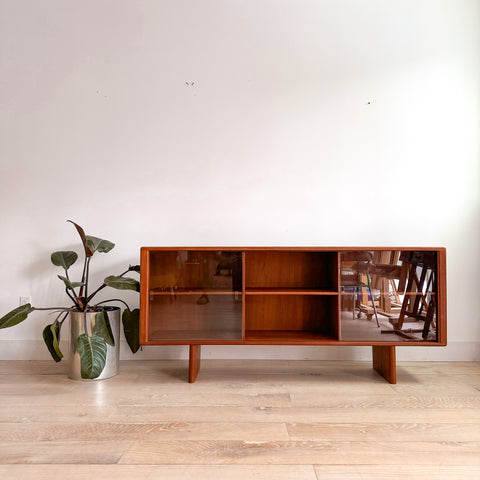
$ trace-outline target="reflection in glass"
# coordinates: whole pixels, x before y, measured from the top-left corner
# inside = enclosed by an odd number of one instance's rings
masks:
[[[220,341],[242,340],[242,294],[205,294],[199,295],[187,294],[165,295],[151,295],[150,308],[149,335],[150,341],[173,340]]]
[[[161,251],[152,253],[150,259],[150,289],[160,293],[161,291],[173,293],[204,291],[221,291],[238,292],[242,290],[242,259],[241,252],[231,251],[183,251]]]
[[[179,250],[151,252],[150,259],[149,297],[149,339],[153,341],[168,340],[186,340],[207,341],[242,340],[242,253],[237,251],[193,251]]]
[[[437,291],[437,256],[435,251],[407,251],[347,251],[341,253],[341,320],[343,340],[412,341],[437,341],[436,321],[437,315],[436,295]]]

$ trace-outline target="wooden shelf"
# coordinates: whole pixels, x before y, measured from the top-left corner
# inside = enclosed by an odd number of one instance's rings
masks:
[[[259,287],[255,288],[248,288],[244,291],[246,295],[338,295],[338,291],[330,290],[323,290],[303,288],[304,289],[294,288],[262,288]]]
[[[236,294],[242,296],[242,291],[220,290],[212,290],[199,288],[189,289],[179,289],[171,291],[164,289],[157,289],[159,288],[150,290],[150,295],[161,295],[165,296],[186,295],[234,295]]]
[[[167,330],[158,329],[150,331],[150,336],[153,341],[161,341],[167,343],[179,343],[200,342],[202,341],[207,343],[214,342],[222,342],[235,341],[237,342],[242,340],[242,334],[241,330],[209,330],[205,329],[199,330]]]
[[[310,344],[318,342],[334,343],[339,342],[337,338],[333,336],[322,334],[318,332],[303,331],[285,330],[247,330],[245,333],[245,341],[249,342],[269,344],[270,343],[295,344]]]
[[[404,296],[424,296],[422,297],[431,296],[435,296],[437,292],[429,292],[425,293],[419,292],[407,292],[403,293],[399,293],[399,295]],[[340,295],[350,296],[354,294],[354,292],[353,291],[349,292],[341,291]],[[385,294],[381,294],[381,296],[390,296],[386,294]],[[348,286],[345,288],[353,288],[353,286]],[[375,295],[379,297],[380,294]],[[365,286],[361,288],[366,288],[366,286]]]

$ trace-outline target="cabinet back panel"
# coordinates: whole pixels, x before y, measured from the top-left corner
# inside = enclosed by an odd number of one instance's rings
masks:
[[[284,251],[248,251],[245,253],[246,259],[245,266],[246,288],[286,288],[337,289],[337,261],[335,252]]]
[[[246,297],[246,330],[309,331],[334,335],[336,319],[336,307],[337,297],[333,296],[289,295],[257,295]]]

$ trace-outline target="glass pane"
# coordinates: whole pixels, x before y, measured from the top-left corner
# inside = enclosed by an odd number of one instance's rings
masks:
[[[218,341],[225,340],[242,340],[242,253],[237,251],[155,251],[150,253],[149,300],[149,341],[171,340],[175,341],[190,340]]]
[[[237,292],[242,290],[242,257],[241,252],[233,251],[162,251],[150,253],[150,291],[176,293],[198,291],[222,291]]]
[[[228,294],[165,294],[151,295],[149,327],[149,341],[176,340],[203,340],[207,341],[224,340],[242,340],[242,297],[241,293],[232,293]]]
[[[392,250],[390,251],[347,251],[341,253],[341,326],[342,340],[363,341],[437,341],[437,255],[435,251]]]

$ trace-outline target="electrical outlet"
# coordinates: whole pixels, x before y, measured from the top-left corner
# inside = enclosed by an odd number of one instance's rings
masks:
[[[20,296],[19,299],[19,306],[26,305],[24,304],[31,303],[31,297],[29,296]]]

